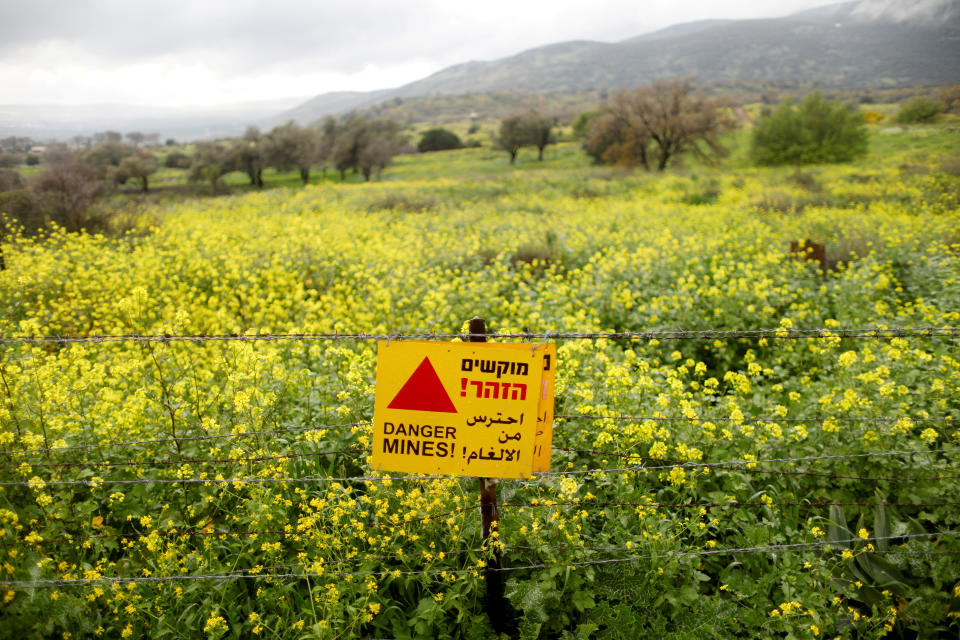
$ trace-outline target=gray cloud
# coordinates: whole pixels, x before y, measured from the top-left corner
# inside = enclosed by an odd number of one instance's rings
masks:
[[[270,90],[299,95],[360,86],[381,88],[413,81],[410,75],[474,59],[494,59],[547,43],[573,39],[618,40],[678,22],[707,18],[781,15],[821,3],[825,0],[779,0],[759,5],[753,0],[591,0],[485,0],[481,3],[452,0],[363,0],[351,3],[327,0],[168,0],[159,4],[125,0],[0,0],[0,102],[129,100],[140,91],[151,102],[173,94],[267,97],[236,85],[264,86],[264,78],[276,78]],[[376,87],[365,86],[372,81],[386,83]]]
[[[437,44],[413,34],[422,31],[421,17],[408,4],[387,2],[343,3],[305,3],[292,0],[276,0],[268,5],[251,2],[204,2],[175,0],[147,5],[149,9],[133,9],[131,3],[114,0],[59,2],[53,0],[5,1],[0,56],[13,57],[49,43],[76,50],[92,60],[134,62],[170,55],[200,56],[204,62],[246,68],[304,59],[325,58],[331,68],[349,72],[379,59],[399,44],[408,56],[428,55]]]

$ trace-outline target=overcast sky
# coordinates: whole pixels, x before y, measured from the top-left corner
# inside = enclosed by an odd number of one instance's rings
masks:
[[[830,4],[830,0],[545,0],[487,0],[478,3],[453,0],[362,0],[358,2],[323,0],[166,0],[157,3],[128,0],[0,0],[0,104],[86,104],[203,105],[312,95],[339,90],[369,90],[399,86],[456,63],[505,57],[535,46],[572,39],[616,41],[678,23],[704,19],[777,17],[811,7]]]

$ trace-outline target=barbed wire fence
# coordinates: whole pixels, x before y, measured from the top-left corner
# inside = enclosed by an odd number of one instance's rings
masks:
[[[184,342],[265,341],[309,341],[448,340],[468,341],[473,338],[528,341],[533,340],[690,340],[779,339],[868,338],[882,339],[905,338],[960,337],[960,327],[882,327],[834,329],[828,328],[791,328],[740,330],[677,330],[598,332],[568,332],[438,333],[301,333],[165,334],[34,335],[19,335],[0,336],[0,343],[50,344],[87,343],[99,344],[123,342]]]
[[[0,336],[0,345],[100,345],[122,343],[167,343],[319,341],[468,340],[479,338],[528,341],[570,340],[663,341],[699,340],[938,339],[955,342],[960,335],[960,327],[919,327],[831,329],[692,330],[597,332],[445,333],[192,334],[16,335]],[[568,469],[537,473],[518,484],[530,487],[554,477],[618,474],[633,475],[674,470],[726,471],[777,476],[805,476],[862,482],[931,483],[960,479],[956,472],[959,448],[909,449],[809,456],[714,460],[670,460],[620,451],[554,446],[556,452],[621,460],[625,465]],[[0,451],[10,462],[0,465],[0,471],[11,471],[25,464],[37,469],[101,471],[116,468],[165,468],[266,463],[348,456],[355,459],[371,454],[370,448],[348,448],[265,455],[169,459],[37,461],[23,456],[66,454],[184,442],[200,442],[312,432],[369,429],[371,421],[352,422],[203,435],[96,442]],[[601,546],[554,545],[543,548],[498,543],[503,553],[553,548],[580,553],[602,553],[608,556],[568,561],[569,569],[670,558],[679,559],[741,554],[828,553],[870,544],[870,553],[937,556],[960,554],[955,550],[905,548],[909,541],[950,539],[960,534],[960,530],[945,530],[725,548],[702,548],[634,554],[628,544]],[[300,565],[273,565],[257,569],[160,576],[103,576],[98,578],[6,580],[0,584],[9,589],[55,588],[134,583],[245,580],[302,580],[314,578],[382,576],[478,575],[477,566],[440,569],[395,568],[310,572]],[[63,478],[0,481],[0,487],[39,489],[46,487],[87,487],[170,484],[216,486],[428,482],[449,480],[449,476],[381,473],[351,476],[306,475],[281,477],[203,475],[191,477]],[[676,503],[589,500],[506,502],[499,507],[509,509],[571,508],[692,509],[819,509],[848,506],[917,509],[959,506],[957,501],[914,502],[910,501],[740,500]],[[554,417],[561,424],[596,421],[669,423],[814,424],[828,421],[872,425],[894,424],[905,419],[918,424],[954,423],[951,416],[842,416],[814,415],[789,418],[765,415],[726,417],[561,413]],[[795,468],[799,464],[876,458],[907,459],[918,456],[945,459],[948,465],[933,475],[863,475]],[[220,528],[213,523],[206,527],[153,532],[159,537],[276,536],[286,539],[306,534],[285,529],[243,530]],[[66,533],[62,540],[40,540],[36,545],[81,544],[108,538],[137,540],[139,532],[104,532],[90,535]],[[364,522],[365,527],[399,527],[454,517],[476,510],[476,505],[419,517],[405,517],[396,522]],[[545,563],[531,563],[485,569],[487,574],[545,570]],[[351,562],[389,564],[396,556],[366,554]],[[487,543],[481,548],[446,551],[450,558],[489,551]],[[59,522],[65,527],[81,531],[88,522]],[[326,564],[343,566],[352,560],[331,560]]]

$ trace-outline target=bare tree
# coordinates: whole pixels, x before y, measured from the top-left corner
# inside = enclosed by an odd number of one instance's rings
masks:
[[[38,200],[51,219],[69,231],[79,231],[83,228],[98,224],[99,220],[91,218],[87,215],[87,209],[100,190],[100,184],[95,170],[89,165],[76,159],[55,162],[47,165],[34,184],[34,189]]]
[[[640,165],[649,170],[653,165],[662,172],[672,159],[684,153],[689,153],[705,159],[726,155],[727,150],[720,141],[720,135],[734,126],[734,122],[724,111],[725,103],[695,91],[689,81],[659,81],[630,93],[619,93],[602,105],[603,115],[592,119],[588,125],[584,149],[598,161],[633,166]]]
[[[583,146],[585,150],[597,163],[608,164],[616,164],[629,167],[641,166],[649,171],[648,150],[651,139],[649,133],[636,116],[633,107],[631,94],[623,92],[614,95],[604,103],[604,109],[596,113],[586,122]]]

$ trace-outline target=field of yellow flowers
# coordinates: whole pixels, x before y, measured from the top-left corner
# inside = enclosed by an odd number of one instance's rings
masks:
[[[154,223],[118,238],[51,232],[37,240],[7,229],[0,296],[0,636],[14,638],[165,637],[401,638],[496,637],[485,610],[485,569],[500,549],[507,600],[501,627],[527,638],[706,637],[857,638],[949,636],[960,631],[960,348],[960,236],[957,131],[931,129],[883,138],[880,151],[853,165],[804,169],[699,168],[653,176],[588,167],[573,148],[558,148],[564,162],[507,169],[505,158],[472,149],[401,160],[382,183],[283,190],[166,205],[150,213]],[[457,333],[476,314],[495,332],[691,332],[771,330],[762,334],[665,333],[636,338],[560,338],[552,473],[499,483],[500,528],[482,540],[476,480],[378,474],[368,464],[377,348],[374,340],[28,341],[24,336]],[[791,240],[826,244],[826,270],[789,254]],[[864,328],[919,331],[843,334]]]

